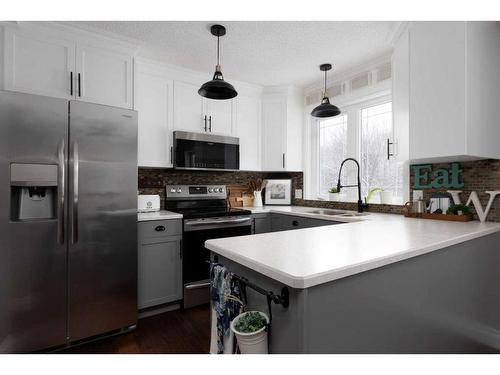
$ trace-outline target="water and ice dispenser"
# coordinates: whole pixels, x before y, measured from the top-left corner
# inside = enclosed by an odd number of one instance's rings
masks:
[[[57,217],[56,210],[57,205],[58,185],[58,166],[50,164],[34,164],[12,163],[10,180],[11,190],[11,219],[12,221],[55,219]]]

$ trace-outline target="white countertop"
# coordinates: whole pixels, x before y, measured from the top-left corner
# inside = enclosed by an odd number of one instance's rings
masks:
[[[293,288],[307,288],[376,268],[500,231],[500,223],[456,222],[406,218],[401,215],[371,213],[362,217],[345,218],[328,215],[319,215],[310,213],[318,208],[269,206],[251,210],[255,213],[274,212],[341,221],[358,221],[342,224],[220,239],[206,241],[206,247],[212,251],[289,286]]]
[[[183,215],[181,214],[165,210],[160,210],[162,211],[148,212],[139,212],[138,215],[138,220],[139,222],[146,221],[165,220],[174,219],[182,219]]]

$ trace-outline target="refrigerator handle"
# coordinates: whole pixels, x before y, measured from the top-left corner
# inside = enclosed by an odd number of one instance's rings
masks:
[[[78,241],[78,212],[79,194],[78,190],[79,176],[79,162],[78,145],[74,140],[72,150],[72,160],[73,168],[72,172],[73,184],[73,194],[71,214],[72,231],[71,232],[71,243],[74,244]]]
[[[65,207],[65,150],[65,143],[63,138],[58,145],[58,164],[59,162],[58,171],[58,241],[60,244],[64,244],[65,218],[64,205]]]

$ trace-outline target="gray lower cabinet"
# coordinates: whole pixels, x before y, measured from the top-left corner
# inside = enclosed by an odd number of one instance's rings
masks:
[[[272,232],[289,230],[306,228],[337,224],[341,223],[335,221],[318,219],[308,218],[284,214],[279,214],[273,213],[270,215],[271,221],[271,230]]]
[[[181,220],[164,220],[160,221],[139,222],[138,275],[138,308],[142,309],[182,299],[182,224]]]
[[[253,231],[254,234],[266,233],[271,232],[271,218],[270,214],[266,213],[262,214],[253,214],[252,216],[254,220],[254,224]]]

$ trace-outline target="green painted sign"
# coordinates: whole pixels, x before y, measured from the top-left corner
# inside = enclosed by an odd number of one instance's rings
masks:
[[[413,189],[438,189],[442,188],[449,189],[461,189],[464,185],[460,178],[461,171],[459,163],[452,163],[450,170],[442,168],[433,170],[431,164],[421,165],[413,165],[411,166],[413,177]]]

